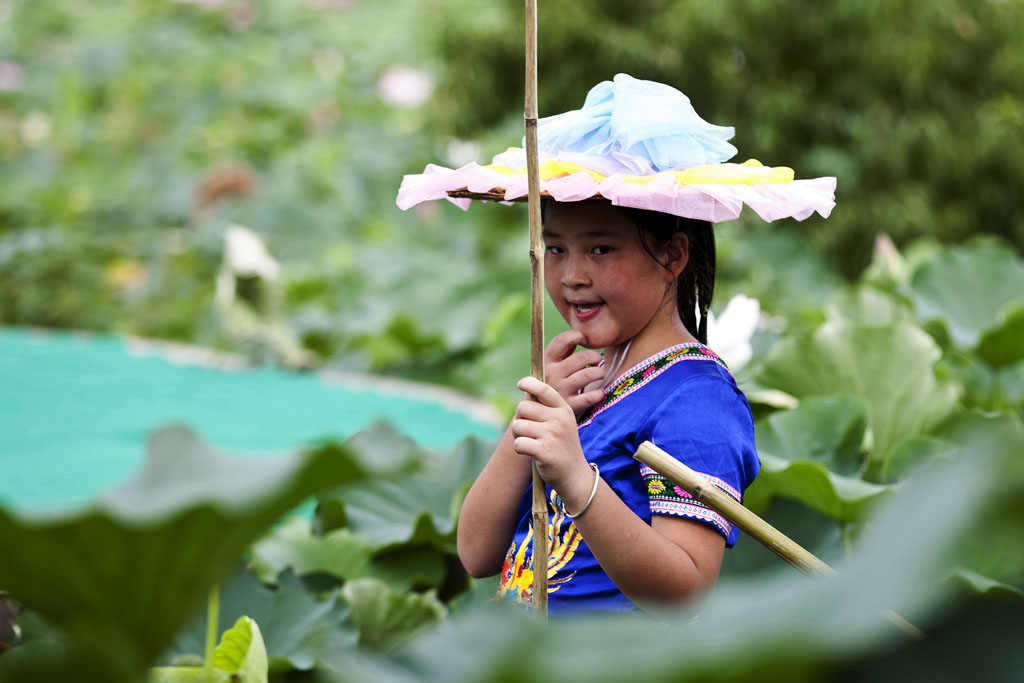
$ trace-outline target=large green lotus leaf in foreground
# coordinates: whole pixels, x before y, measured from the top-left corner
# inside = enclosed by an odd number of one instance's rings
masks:
[[[970,448],[982,453],[1006,451],[1015,453],[1016,457],[1007,460],[998,472],[999,482],[987,500],[983,519],[976,532],[965,538],[961,548],[960,563],[969,570],[993,580],[1016,585],[1017,589],[1024,589],[1024,495],[1019,484],[1024,480],[1024,423],[1016,413],[993,414],[976,412],[957,414],[939,429],[938,436],[950,444],[940,457],[956,457],[956,453]]]
[[[864,460],[862,447],[867,421],[866,411],[861,401],[851,395],[806,398],[794,409],[776,413],[759,422],[756,430],[758,451],[763,466],[754,483],[745,493],[744,504],[757,511],[763,510],[772,496],[780,495],[797,500],[839,522],[848,522],[863,518],[870,503],[886,491],[889,487],[864,481],[857,476]]]
[[[875,480],[882,478],[891,449],[898,441],[913,434],[926,432],[951,412],[957,400],[957,390],[953,385],[939,382],[935,374],[935,365],[941,355],[940,349],[926,332],[911,323],[901,322],[885,327],[866,326],[843,320],[831,320],[822,325],[809,337],[786,340],[778,345],[765,360],[759,380],[764,385],[780,389],[799,398],[837,394],[848,394],[860,398],[865,404],[872,437],[865,478]]]
[[[513,609],[477,610],[454,616],[446,627],[425,635],[391,661],[351,658],[336,668],[335,680],[392,683],[411,681],[488,682],[539,680],[588,683],[616,683],[627,679],[660,682],[744,680],[786,681],[842,679],[834,669],[915,647],[915,641],[885,616],[890,609],[929,632],[948,612],[956,585],[947,580],[950,567],[958,563],[958,542],[973,533],[993,490],[1009,487],[1024,494],[1024,481],[1018,470],[1007,478],[1008,463],[1019,456],[1016,443],[994,452],[968,441],[953,462],[922,471],[882,504],[866,525],[852,559],[828,579],[812,580],[781,564],[776,573],[721,586],[709,598],[696,621],[692,610],[656,614],[655,618],[564,618],[545,626]]]
[[[1016,302],[1024,302],[1024,264],[1011,249],[994,244],[982,244],[975,246],[956,247],[941,251],[922,263],[912,276],[908,292],[915,304],[918,319],[922,321],[942,320],[955,346],[967,350],[974,349],[985,334],[1005,323],[1006,307]],[[1024,348],[1018,348],[1018,354],[1024,354]]]
[[[328,447],[275,460],[237,459],[210,449],[184,427],[169,427],[151,435],[147,464],[136,478],[86,509],[60,517],[19,517],[0,510],[0,546],[8,549],[0,566],[0,583],[25,605],[65,631],[94,663],[93,668],[111,669],[102,677],[131,679],[149,665],[194,612],[211,586],[231,571],[248,545],[268,526],[314,492],[361,478],[372,467],[345,448]]]

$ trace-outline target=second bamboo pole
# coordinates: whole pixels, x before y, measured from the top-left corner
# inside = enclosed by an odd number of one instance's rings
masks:
[[[782,533],[672,456],[648,441],[644,441],[637,450],[633,458],[658,472],[688,492],[694,499],[721,514],[775,553],[782,559],[806,574],[814,576],[826,576],[835,573],[831,567]]]
[[[675,458],[649,441],[643,441],[634,455],[635,459],[658,472],[690,494],[694,499],[720,514],[768,548],[786,562],[809,576],[823,577],[835,574],[835,570],[830,566],[789,538]],[[899,614],[891,610],[885,610],[881,616],[909,637],[919,640],[926,638],[924,632]]]

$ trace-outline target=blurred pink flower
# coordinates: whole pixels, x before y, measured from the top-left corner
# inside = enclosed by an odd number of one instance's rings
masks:
[[[321,7],[343,9],[355,5],[358,0],[306,0],[306,4],[315,7]]]
[[[433,91],[433,85],[427,73],[421,70],[401,65],[395,65],[387,69],[381,77],[378,83],[378,90],[382,99],[388,103],[396,106],[409,107],[420,104],[430,97]]]
[[[16,62],[5,60],[0,60],[0,92],[11,92],[19,89],[24,79],[24,70],[22,66]]]
[[[184,4],[193,4],[208,9],[217,8],[223,6],[225,0],[174,0],[177,2]]]

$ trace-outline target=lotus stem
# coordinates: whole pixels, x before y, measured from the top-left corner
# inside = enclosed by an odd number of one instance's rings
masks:
[[[215,584],[210,590],[208,597],[206,634],[204,657],[204,664],[207,680],[212,681],[216,645],[218,636],[219,614],[219,584]]]

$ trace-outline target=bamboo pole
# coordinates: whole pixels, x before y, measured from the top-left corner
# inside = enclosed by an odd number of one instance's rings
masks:
[[[821,577],[835,575],[834,569],[742,505],[675,458],[649,441],[643,441],[634,455],[635,459],[653,469],[688,492],[694,499],[720,514],[774,552],[782,559],[807,575]],[[885,619],[908,636],[919,640],[925,637],[925,632],[892,610],[886,610],[881,614]]]
[[[525,0],[526,36],[526,67],[524,120],[527,163],[531,277],[531,375],[544,382],[543,348],[544,344],[544,318],[543,257],[537,147],[537,50],[536,46],[537,16],[536,0]],[[533,498],[532,504],[533,538],[533,580],[532,605],[534,613],[542,620],[547,620],[548,590],[548,510],[545,484],[534,461],[532,468]]]

